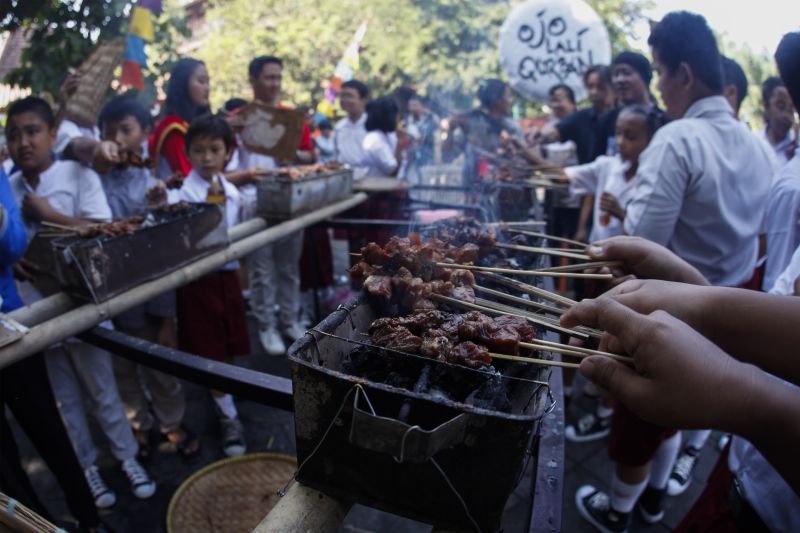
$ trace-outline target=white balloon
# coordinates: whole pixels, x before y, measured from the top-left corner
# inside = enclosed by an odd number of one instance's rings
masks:
[[[545,103],[549,98],[548,91],[552,86],[562,83],[572,87],[578,101],[586,96],[582,77],[587,68],[595,64],[611,64],[611,49],[608,31],[597,13],[582,0],[529,0],[514,8],[505,21],[500,31],[499,46],[501,64],[512,86],[516,91],[530,99]]]

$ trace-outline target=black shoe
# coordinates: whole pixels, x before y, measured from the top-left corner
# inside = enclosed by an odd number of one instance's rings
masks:
[[[666,489],[655,489],[648,486],[639,499],[637,505],[640,514],[643,520],[649,524],[654,524],[662,520],[664,516],[664,508],[663,504],[666,493]]]
[[[672,473],[668,482],[667,491],[670,496],[674,496],[682,494],[688,487],[692,480],[692,475],[697,463],[700,451],[694,448],[688,447],[681,452],[674,465]]]
[[[611,417],[600,417],[591,413],[581,417],[575,425],[569,425],[565,430],[565,436],[568,441],[578,443],[588,442],[601,439],[605,437],[609,434]]]
[[[601,491],[590,485],[584,485],[576,491],[575,501],[581,516],[603,533],[626,533],[631,521],[631,513],[620,513],[611,508],[609,496]]]

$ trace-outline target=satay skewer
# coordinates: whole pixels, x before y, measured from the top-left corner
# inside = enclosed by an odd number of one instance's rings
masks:
[[[561,242],[568,244],[574,245],[580,247],[584,249],[589,244],[583,242],[566,238],[551,235],[544,233],[531,231],[527,230],[511,229],[504,230],[513,233],[517,233],[529,236],[543,238],[554,241]]]
[[[594,262],[590,262],[573,264],[554,267],[547,267],[540,269],[541,271],[554,272],[565,272],[586,270],[593,269],[599,269],[605,267],[615,267],[624,265],[623,261],[598,261]]]
[[[472,286],[474,290],[485,293],[494,297],[530,307],[534,307],[543,311],[556,315],[560,315],[564,313],[564,310],[559,308],[537,302],[501,292],[493,289],[481,286],[476,284]]]
[[[494,359],[498,359],[525,363],[559,367],[564,368],[578,369],[581,365],[574,363],[570,363],[558,361],[509,355],[489,352],[488,355]]]
[[[511,278],[490,272],[478,271],[477,274],[482,277],[493,281],[504,286],[518,290],[523,293],[538,297],[548,301],[569,307],[578,303],[576,301],[556,293],[539,288]]]
[[[435,265],[444,268],[452,268],[504,274],[527,276],[560,277],[582,279],[609,280],[613,280],[613,275],[609,274],[593,274],[569,272],[556,272],[540,270],[525,270],[479,266],[454,263],[436,262]]]
[[[495,243],[494,247],[518,251],[558,256],[587,261],[592,261],[591,257],[585,254],[576,253],[539,247],[535,247],[500,243]]]
[[[519,342],[520,347],[535,350],[546,351],[574,357],[583,358],[596,355],[608,357],[626,364],[633,366],[634,362],[632,358],[625,356],[608,352],[598,351],[593,351],[587,352],[574,349],[574,346],[545,341],[537,339],[534,343]]]
[[[506,227],[525,226],[532,225],[543,226],[547,224],[545,221],[530,220],[528,221],[504,221],[483,223],[484,226],[491,227]]]
[[[41,225],[51,228],[59,229],[65,232],[74,233],[78,233],[83,226],[73,226],[60,224],[47,221],[42,221]]]
[[[572,329],[565,328],[560,325],[560,320],[549,316],[541,315],[532,312],[485,299],[476,298],[474,304],[491,309],[497,312],[518,316],[528,319],[533,322],[559,332],[575,336],[574,332],[579,333],[581,339],[585,340],[590,337],[601,338],[603,334],[602,331],[582,326],[578,326]]]
[[[530,322],[551,330],[584,339],[588,339],[589,336],[585,333],[556,325],[549,321],[543,320],[530,314],[523,312],[515,312],[503,311],[486,306],[460,300],[450,297],[438,294],[432,294],[430,297],[431,300],[455,306],[482,312],[493,315],[507,315],[525,319]]]

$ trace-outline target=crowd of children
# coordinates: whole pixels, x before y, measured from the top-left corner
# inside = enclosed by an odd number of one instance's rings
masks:
[[[663,112],[650,92],[651,60],[635,52],[621,52],[609,67],[595,66],[583,76],[593,107],[576,111],[574,93],[564,84],[550,90],[555,119],[524,148],[529,161],[562,164],[572,198],[568,237],[587,231],[592,257],[621,262],[612,272],[620,283],[635,278],[692,284],[695,288],[634,281],[572,308],[562,322],[601,325],[610,335],[603,341],[610,349],[630,352],[649,372],[639,377],[607,360],[586,359],[580,372],[600,385],[597,410],[567,428],[567,439],[579,442],[609,437],[609,456],[615,467],[609,492],[587,485],[574,495],[581,514],[601,532],[626,532],[635,507],[648,524],[662,520],[665,496],[685,491],[711,427],[737,433],[708,490],[681,530],[698,531],[721,525],[741,531],[800,529],[797,472],[769,429],[733,422],[720,413],[740,403],[728,393],[715,397],[697,381],[687,380],[687,395],[712,407],[677,400],[673,408],[655,399],[656,393],[678,393],[678,372],[665,368],[662,352],[674,357],[675,367],[698,372],[717,384],[749,386],[770,399],[780,421],[796,419],[797,366],[774,355],[792,341],[791,332],[776,333],[768,354],[755,353],[722,337],[743,320],[723,311],[729,323],[699,315],[691,306],[708,310],[710,301],[768,309],[797,319],[797,300],[702,286],[757,288],[780,295],[798,295],[800,176],[794,106],[800,103],[800,34],[786,35],[775,57],[782,77],[768,79],[763,86],[764,131],[754,135],[737,117],[748,86],[741,66],[719,54],[714,36],[702,17],[684,12],[669,14],[653,28],[650,38]],[[4,312],[41,300],[41,269],[22,253],[43,224],[81,225],[144,213],[155,201],[219,203],[229,228],[255,215],[255,178],[261,170],[325,159],[348,163],[359,176],[398,176],[409,162],[429,161],[433,148],[420,145],[412,158],[397,104],[392,98],[370,99],[369,87],[355,79],[342,84],[340,98],[346,116],[334,125],[326,121],[316,142],[305,125],[293,160],[282,161],[248,150],[241,141],[238,111],[246,100],[231,101],[219,115],[210,113],[210,74],[201,61],[185,57],[170,72],[163,115],[155,125],[149,109],[135,96],[119,96],[104,104],[94,130],[58,119],[45,99],[29,96],[9,106],[5,130],[10,158],[0,170],[0,287]],[[102,478],[88,418],[94,418],[137,498],[151,498],[157,485],[141,463],[152,455],[151,434],[157,431],[182,457],[192,458],[200,452],[200,441],[184,421],[186,402],[180,380],[70,338],[1,371],[0,406],[7,404],[59,481],[82,531],[103,531],[96,509],[114,506],[117,497]],[[245,293],[257,325],[259,345],[271,356],[286,353],[286,341],[300,337],[300,258],[305,245],[325,252],[326,235],[299,232],[255,251],[241,266],[238,261],[122,314],[104,325],[146,340],[221,362],[250,353]],[[525,141],[509,117],[511,94],[506,83],[490,79],[479,89],[481,107],[453,121],[453,132],[462,131],[466,179],[478,179],[485,151],[494,149],[503,131]],[[19,465],[19,453],[1,415],[0,484],[40,512],[45,512]],[[247,73],[255,102],[280,108],[284,64],[279,57],[253,58]],[[211,390],[221,429],[221,448],[228,457],[244,454],[248,448],[233,396]],[[430,139],[436,126],[417,96],[412,105],[415,136]],[[127,154],[155,161],[155,169],[120,164]],[[721,351],[773,374],[766,382]],[[383,203],[363,205],[366,215],[386,219]],[[723,362],[734,370],[721,377],[713,367]],[[73,75],[64,83],[63,99],[77,82]],[[477,143],[475,131],[494,132]],[[662,309],[683,321],[650,312]],[[643,331],[656,332],[644,342]]]

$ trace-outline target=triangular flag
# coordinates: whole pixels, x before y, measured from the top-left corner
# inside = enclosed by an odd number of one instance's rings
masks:
[[[125,60],[122,66],[122,72],[120,82],[122,85],[134,87],[140,90],[144,90],[144,83],[141,68],[139,64],[133,61]]]
[[[142,7],[137,6],[133,8],[129,33],[138,36],[147,41],[154,41],[154,31],[152,19],[152,12]]]
[[[130,34],[127,37],[127,47],[123,59],[132,61],[142,66],[147,66],[147,60],[144,47],[145,45],[144,41],[141,37]]]
[[[158,16],[162,11],[162,0],[141,0],[138,2],[138,6],[149,10]]]

